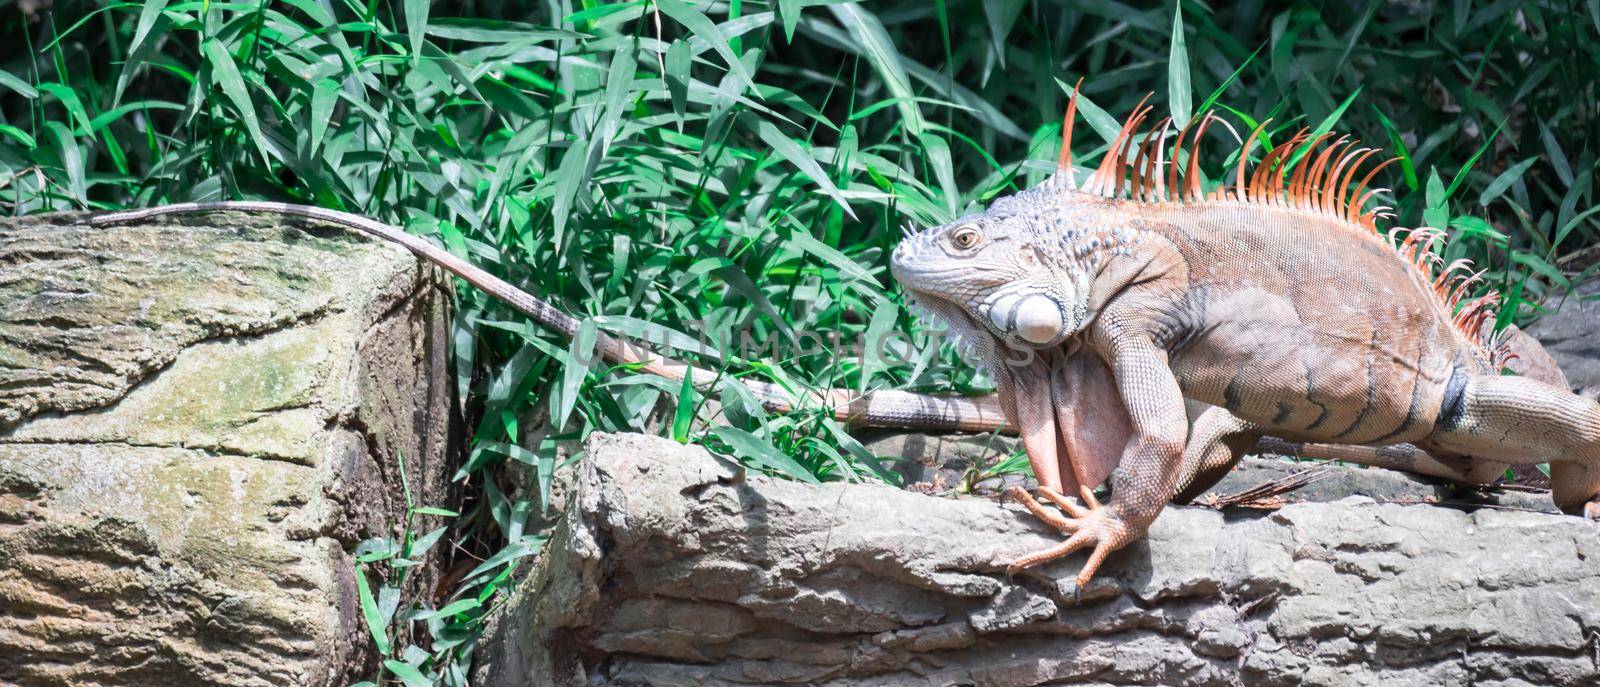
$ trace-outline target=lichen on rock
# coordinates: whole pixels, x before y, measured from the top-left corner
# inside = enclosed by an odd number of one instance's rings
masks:
[[[0,684],[151,685],[335,685],[355,680],[373,660],[356,604],[351,547],[366,537],[386,536],[405,513],[396,462],[404,458],[414,500],[445,505],[449,496],[453,382],[445,364],[448,306],[444,282],[405,251],[330,227],[229,213],[104,228],[88,227],[82,214],[20,218],[0,223],[0,264],[15,266],[0,283]],[[431,562],[414,577],[420,587],[436,574]]]

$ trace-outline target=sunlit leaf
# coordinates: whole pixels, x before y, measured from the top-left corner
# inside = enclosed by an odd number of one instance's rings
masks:
[[[817,162],[800,145],[786,136],[769,122],[762,120],[757,124],[759,136],[781,156],[793,165],[839,205],[845,212],[853,218],[855,214],[836,186]]]
[[[754,90],[754,79],[731,46],[730,41],[720,28],[699,11],[678,0],[653,0],[661,11],[683,25],[706,42],[723,57],[731,73],[737,76],[745,89]]]
[[[1168,82],[1169,100],[1174,126],[1179,129],[1187,126],[1192,114],[1193,97],[1191,92],[1189,59],[1185,40],[1181,4],[1174,4],[1172,28],[1168,61]]]
[[[232,57],[222,43],[216,40],[206,40],[200,45],[210,67],[211,78],[236,109],[249,133],[252,142],[258,150],[264,162],[270,160],[256,108]]]

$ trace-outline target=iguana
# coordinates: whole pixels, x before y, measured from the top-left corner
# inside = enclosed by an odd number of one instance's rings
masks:
[[[999,395],[967,396],[926,394],[897,390],[877,390],[861,393],[846,389],[827,389],[796,394],[770,382],[740,380],[770,412],[789,412],[802,407],[820,408],[850,426],[943,431],[1016,433],[1015,424],[1008,424]],[[218,201],[176,204],[97,215],[89,221],[93,226],[106,226],[186,213],[227,211],[287,215],[346,228],[399,244],[568,338],[577,334],[580,324],[577,319],[533,295],[403,229],[354,214],[318,207],[267,201]],[[1382,448],[1289,442],[1273,437],[1262,437],[1254,451],[1338,461],[1404,471],[1476,484],[1490,483],[1501,473],[1495,466],[1432,456],[1408,444]],[[659,375],[676,382],[691,374],[697,387],[709,387],[719,379],[714,372],[664,357],[641,344],[600,332],[595,345],[603,358],[616,365],[637,365],[639,372]],[[1522,344],[1522,359],[1542,362],[1544,369],[1559,377],[1559,370],[1535,340],[1521,334],[1508,338],[1508,344]],[[1183,500],[1195,497],[1228,472],[1225,465],[1196,474],[1179,498]],[[1553,382],[1564,387],[1564,379]]]
[[[1142,536],[1176,490],[1231,466],[1263,434],[1298,441],[1375,445],[1409,442],[1435,455],[1514,463],[1550,462],[1554,502],[1565,511],[1600,517],[1600,404],[1542,380],[1499,374],[1511,348],[1492,330],[1496,294],[1467,299],[1472,277],[1465,261],[1443,266],[1429,246],[1442,236],[1436,229],[1379,232],[1386,208],[1367,208],[1375,165],[1356,181],[1357,173],[1376,151],[1343,137],[1300,131],[1247,167],[1252,147],[1270,120],[1259,123],[1244,142],[1229,182],[1207,194],[1197,167],[1199,143],[1217,117],[1208,113],[1176,131],[1170,117],[1139,133],[1154,108],[1142,101],[1126,119],[1103,161],[1080,186],[1071,169],[1071,140],[1077,92],[1068,104],[1058,169],[1046,182],[992,203],[987,210],[906,237],[891,254],[891,270],[909,294],[972,345],[996,380],[1004,414],[1018,428],[1039,484],[1038,495],[1066,513],[1057,515],[1020,489],[1013,493],[1034,515],[1068,536],[1062,544],[1009,563],[1011,572],[1091,549],[1075,581],[1085,587],[1109,553]],[[1189,426],[1185,414],[1186,397],[1213,405]],[[1103,506],[1089,489],[1109,479],[1113,494]]]

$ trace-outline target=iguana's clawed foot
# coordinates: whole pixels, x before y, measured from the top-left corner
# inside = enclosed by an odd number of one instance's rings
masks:
[[[1067,513],[1069,518],[1051,512],[1021,488],[1014,487],[1006,493],[1024,506],[1036,517],[1058,530],[1070,536],[1066,541],[1054,547],[1026,556],[1009,564],[1006,571],[1011,574],[1067,556],[1081,549],[1093,547],[1089,559],[1076,577],[1077,589],[1084,589],[1109,554],[1139,536],[1140,532],[1136,532],[1108,509],[1102,506],[1088,488],[1080,491],[1084,505],[1080,506],[1052,490],[1040,488],[1039,494]]]
[[[1593,521],[1600,521],[1600,496],[1585,503],[1583,513],[1586,518]]]
[[[1022,487],[1013,486],[1006,490],[1006,495],[1023,506],[1034,516],[1048,525],[1066,534],[1072,534],[1077,530],[1073,522],[1057,513],[1051,511],[1038,501]],[[1066,500],[1053,490],[1040,487],[1039,493],[1058,506]],[[1071,504],[1076,511],[1062,508],[1074,517],[1079,517],[1079,512],[1088,512],[1075,504]]]

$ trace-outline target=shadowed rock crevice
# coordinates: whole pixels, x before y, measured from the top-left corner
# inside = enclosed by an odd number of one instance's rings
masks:
[[[1130,684],[1188,685],[1513,684],[1588,685],[1599,679],[1594,630],[1600,623],[1600,527],[1577,518],[1530,512],[1377,503],[1362,497],[1292,504],[1262,517],[1231,518],[1205,508],[1171,508],[1160,517],[1148,538],[1112,556],[1099,579],[1076,597],[1071,580],[1083,556],[1009,577],[1002,563],[1060,540],[1017,507],[992,500],[937,498],[876,485],[805,485],[758,476],[694,447],[637,435],[594,435],[561,522],[538,566],[492,623],[476,676],[485,685],[903,684],[965,685]]]

